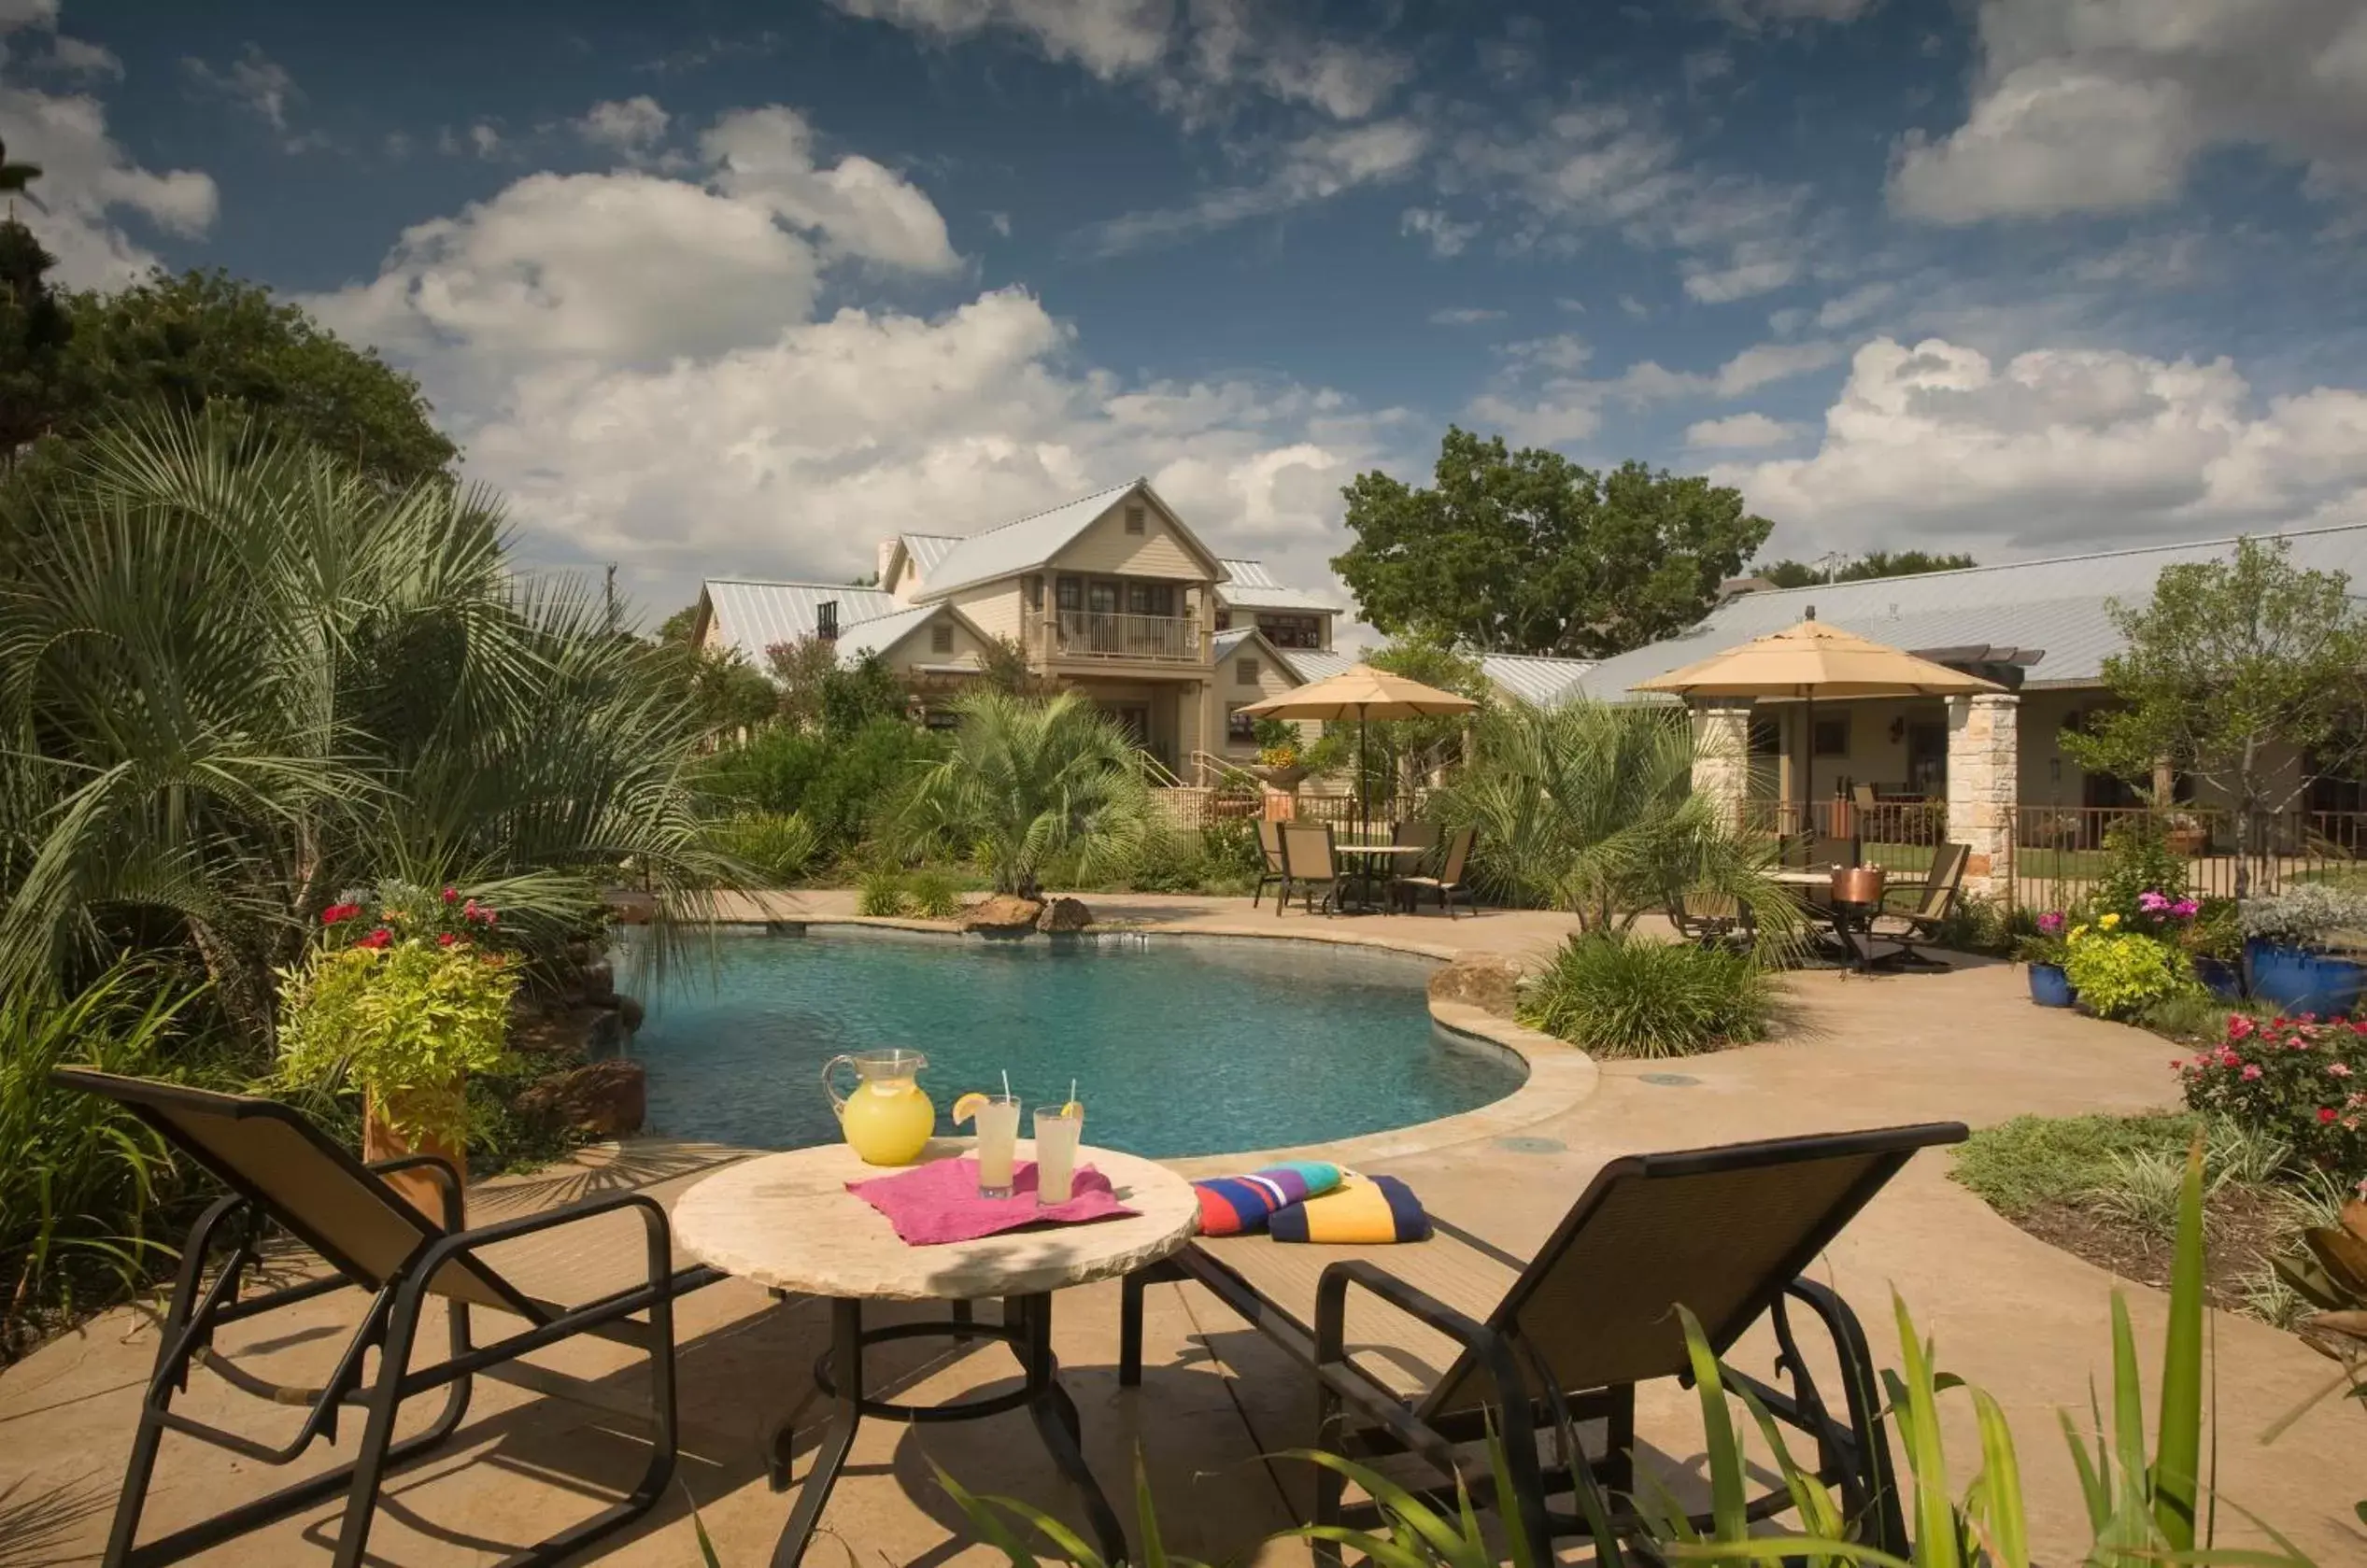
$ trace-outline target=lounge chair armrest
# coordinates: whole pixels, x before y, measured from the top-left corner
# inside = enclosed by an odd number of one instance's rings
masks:
[[[414,1153],[367,1163],[367,1168],[380,1176],[409,1170],[423,1170],[435,1180],[443,1195],[446,1229],[457,1232],[465,1227],[464,1198],[461,1174],[452,1162],[438,1153]]]
[[[663,1208],[655,1200],[641,1193],[618,1193],[584,1200],[552,1211],[526,1215],[474,1229],[448,1234],[429,1243],[413,1271],[416,1281],[431,1280],[446,1264],[488,1246],[627,1208],[638,1209],[645,1227],[647,1288],[670,1291],[673,1275],[670,1221]],[[619,1295],[637,1294],[639,1287]]]
[[[1487,1326],[1393,1275],[1368,1260],[1351,1259],[1329,1264],[1320,1278],[1317,1295],[1316,1332],[1318,1361],[1338,1361],[1345,1352],[1345,1304],[1350,1285],[1355,1285],[1481,1354],[1497,1336]]]

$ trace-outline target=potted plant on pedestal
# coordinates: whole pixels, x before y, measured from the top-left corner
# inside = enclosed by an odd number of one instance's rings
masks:
[[[2239,915],[2249,989],[2254,997],[2272,1002],[2289,1015],[2347,1016],[2356,1010],[2365,972],[2359,962],[2330,953],[2342,933],[2367,930],[2367,899],[2346,889],[2324,883],[2305,883],[2243,904]]]
[[[2028,981],[2032,1000],[2042,1007],[2070,1008],[2077,1002],[2076,993],[2071,986],[2064,970],[2066,914],[2060,911],[2042,913],[2037,919],[2038,934],[2020,939],[2014,952],[2018,960],[2028,966]]]
[[[413,1153],[437,1154],[466,1178],[467,1078],[505,1068],[508,1006],[519,977],[507,957],[490,947],[497,912],[450,887],[435,892],[391,883],[377,894],[344,897],[322,913],[323,935],[303,965],[282,973],[279,1044],[282,1075],[292,1082],[360,1089],[364,1096],[363,1159],[371,1162]],[[417,1208],[442,1223],[442,1191],[431,1175],[399,1172],[389,1180]]]

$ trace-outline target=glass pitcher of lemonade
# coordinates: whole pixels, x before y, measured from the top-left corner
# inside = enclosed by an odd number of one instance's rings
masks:
[[[879,1165],[908,1165],[921,1154],[935,1127],[935,1109],[915,1080],[928,1064],[924,1054],[902,1048],[837,1055],[822,1068],[822,1080],[839,1118],[845,1140],[865,1163]],[[851,1066],[859,1080],[852,1095],[841,1095],[832,1078],[841,1064]]]

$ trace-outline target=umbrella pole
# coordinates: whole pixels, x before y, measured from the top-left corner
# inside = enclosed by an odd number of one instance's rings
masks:
[[[1806,830],[1812,842],[1817,836],[1814,812],[1815,799],[1813,771],[1815,741],[1813,688],[1803,688],[1805,699],[1803,745],[1803,800]]]
[[[1358,792],[1359,815],[1357,831],[1361,838],[1369,830],[1369,782],[1367,745],[1368,727],[1366,717],[1367,705],[1360,703],[1358,707],[1359,739]]]

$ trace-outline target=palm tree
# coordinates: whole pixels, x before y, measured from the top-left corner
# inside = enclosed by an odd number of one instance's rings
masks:
[[[25,162],[12,162],[7,160],[4,142],[0,142],[0,194],[11,198],[21,196],[37,209],[47,210],[30,190],[31,182],[44,175],[41,165]]]
[[[1770,876],[1774,849],[1747,836],[1723,818],[1711,799],[1690,789],[1694,741],[1680,709],[1576,701],[1549,709],[1518,702],[1484,711],[1475,727],[1471,760],[1437,796],[1437,810],[1449,823],[1479,828],[1482,857],[1478,873],[1503,894],[1571,912],[1588,931],[1624,930],[1673,894],[1747,899],[1761,930],[1780,946],[1801,928],[1797,900]]]
[[[968,695],[954,705],[961,719],[949,753],[916,775],[891,820],[891,842],[910,853],[947,852],[970,857],[990,873],[998,891],[1035,897],[1043,869],[1055,860],[1070,862],[1088,880],[1135,863],[1158,824],[1140,753],[1120,727],[1076,692],[1034,699],[988,689]]]
[[[319,910],[342,890],[386,878],[463,883],[549,932],[586,915],[601,884],[629,871],[675,905],[715,884],[724,868],[708,846],[692,778],[698,720],[687,695],[649,650],[611,634],[596,591],[513,574],[495,502],[435,479],[392,492],[335,458],[238,418],[205,415],[99,432],[80,447],[57,484],[15,496],[0,516],[0,992],[71,982],[124,948],[186,942],[203,958],[226,1014],[258,1045],[272,1040],[272,970],[293,960]]]

